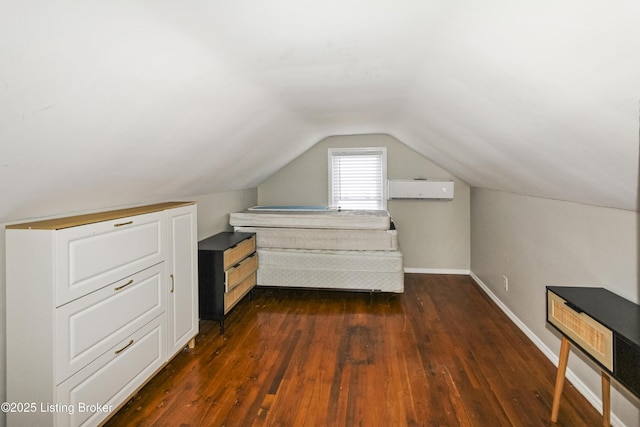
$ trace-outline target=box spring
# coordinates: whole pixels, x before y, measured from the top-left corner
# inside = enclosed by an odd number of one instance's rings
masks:
[[[361,250],[386,251],[398,249],[397,230],[347,230],[325,229],[280,228],[258,227],[234,227],[235,231],[256,233],[257,239],[257,247],[262,248],[311,249],[350,250]]]
[[[319,250],[271,249],[258,249],[260,264],[258,271],[258,286],[293,287],[332,289],[377,291],[402,293],[404,289],[404,278],[402,258],[402,254],[399,250],[387,251],[341,251]]]

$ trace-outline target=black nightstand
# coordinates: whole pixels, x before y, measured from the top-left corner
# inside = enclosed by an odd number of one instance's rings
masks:
[[[256,239],[254,233],[223,232],[198,242],[199,293],[199,313],[201,319],[220,321],[220,332],[224,334],[224,319],[233,307],[248,293],[256,286],[256,273],[258,266],[258,257],[256,251]]]

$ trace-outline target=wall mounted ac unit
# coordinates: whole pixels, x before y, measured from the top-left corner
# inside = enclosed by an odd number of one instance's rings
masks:
[[[388,181],[388,199],[434,199],[451,200],[454,196],[454,183],[452,180],[422,179],[392,179]]]

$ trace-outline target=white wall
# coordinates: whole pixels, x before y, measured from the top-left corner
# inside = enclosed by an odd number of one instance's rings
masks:
[[[388,202],[388,209],[398,230],[398,238],[404,257],[405,269],[423,271],[468,273],[470,266],[470,193],[469,186],[393,137],[385,134],[334,136],[324,139],[258,186],[258,202],[262,205],[328,205],[328,148],[363,147],[387,147],[387,174],[389,179],[412,178],[419,177],[453,179],[455,184],[455,196],[453,201],[415,200],[392,200]]]
[[[219,193],[197,196],[189,199],[198,202],[198,241],[202,240],[219,232],[226,231],[232,231],[232,227],[229,224],[229,214],[233,212],[239,212],[257,204],[257,189],[252,189]]]
[[[228,223],[229,213],[243,210],[257,203],[257,189],[251,189],[234,191],[176,199],[194,201],[198,202],[198,241],[222,231],[227,231],[231,229]],[[6,313],[6,298],[5,233],[5,227],[8,223],[0,224],[0,319],[2,319],[2,325],[5,325]],[[4,402],[6,398],[6,330],[4,326],[0,328],[0,402]],[[0,413],[0,427],[4,427],[6,423],[5,413]],[[70,212],[59,216],[67,216],[88,212]],[[13,221],[13,223],[35,220],[36,218],[26,218],[22,221]],[[48,217],[39,217],[36,219],[45,219]]]
[[[474,188],[471,193],[471,272],[503,308],[510,312],[544,352],[557,364],[561,336],[546,325],[545,285],[604,287],[636,303],[640,300],[640,289],[638,279],[638,212],[628,211],[517,195],[510,193]],[[580,353],[572,351],[569,360],[569,369],[575,377],[574,385],[597,407],[601,407],[600,371]],[[629,427],[640,425],[640,401],[616,385],[612,391],[611,405],[613,414]],[[504,290],[502,275],[509,277],[509,292]]]

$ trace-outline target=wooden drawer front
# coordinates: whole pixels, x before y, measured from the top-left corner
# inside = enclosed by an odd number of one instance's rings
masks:
[[[72,415],[69,411],[61,411],[57,413],[57,425],[62,426],[96,425],[108,416],[133,393],[153,374],[163,365],[166,358],[165,324],[166,319],[163,314],[120,342],[97,360],[57,387],[57,403],[75,408]],[[96,405],[94,404],[106,405],[107,412],[80,411],[84,405]]]
[[[548,300],[548,321],[554,325],[608,369],[613,371],[613,335],[612,331],[585,314],[577,312],[565,304],[564,300],[552,292],[547,292]]]
[[[223,267],[225,271],[231,267],[235,265],[248,256],[255,252],[256,248],[255,235],[249,238],[242,241],[235,246],[228,249],[224,251],[224,256]]]
[[[94,360],[102,354],[145,324],[166,311],[166,295],[164,283],[164,262],[154,266],[63,306],[56,310],[56,383],[59,384],[78,370]]]
[[[233,267],[226,271],[225,272],[225,292],[229,292],[237,286],[248,276],[256,271],[258,267],[258,257],[257,253],[253,253],[252,255]]]
[[[254,272],[247,277],[243,280],[232,290],[224,295],[224,314],[227,314],[229,310],[235,306],[239,300],[241,300],[256,284],[256,273]]]
[[[56,252],[60,255],[56,262],[56,306],[61,305],[160,262],[165,259],[165,250],[166,230],[164,226],[166,214],[162,212],[147,214],[64,229],[57,233]]]

